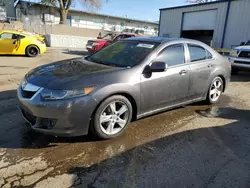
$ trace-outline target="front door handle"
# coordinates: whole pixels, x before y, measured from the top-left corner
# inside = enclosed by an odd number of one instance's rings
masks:
[[[178,73],[181,75],[185,75],[188,71],[189,70],[182,70]]]

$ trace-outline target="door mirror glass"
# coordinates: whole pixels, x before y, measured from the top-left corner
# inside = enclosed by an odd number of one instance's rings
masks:
[[[153,72],[163,72],[167,70],[168,66],[165,62],[155,61],[157,62],[153,62],[150,67],[150,70]]]

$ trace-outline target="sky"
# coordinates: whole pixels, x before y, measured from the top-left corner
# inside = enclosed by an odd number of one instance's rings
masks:
[[[153,21],[158,21],[159,19],[159,9],[168,7],[184,5],[186,4],[186,0],[108,0],[108,2],[103,4],[102,8],[98,11],[98,12],[106,14],[125,17],[142,20]]]
[[[187,4],[186,0],[108,0],[107,3],[103,3],[102,7],[98,10],[93,10],[97,13],[100,13],[109,15],[125,17],[135,19],[151,21],[159,21],[159,9],[162,8],[170,7],[175,6],[179,6]],[[84,7],[83,4],[79,3],[79,2],[84,0],[73,0],[74,2],[72,8],[73,9],[89,11],[93,11],[91,8],[91,10]],[[25,0],[23,1],[36,2],[38,3],[42,0]]]

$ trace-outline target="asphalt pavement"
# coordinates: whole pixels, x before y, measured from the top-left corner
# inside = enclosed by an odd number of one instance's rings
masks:
[[[173,187],[177,188],[182,187],[208,187],[215,188],[220,187],[245,188],[250,187],[250,95],[250,73],[241,73],[237,76],[233,76],[228,89],[217,105],[207,105],[201,102],[168,111],[133,122],[123,136],[111,140],[101,141],[91,136],[85,136],[73,138],[64,138],[48,136],[31,131],[28,124],[24,122],[19,111],[16,107],[17,103],[16,92],[18,81],[24,73],[35,66],[55,60],[57,57],[64,58],[80,57],[83,53],[77,52],[68,54],[56,51],[46,54],[42,57],[32,60],[21,57],[0,57],[0,66],[6,70],[0,73],[0,187],[51,187],[55,188],[76,187],[100,188],[105,187],[126,187],[130,188]],[[3,74],[9,74],[6,82]],[[15,67],[27,67],[19,69]]]

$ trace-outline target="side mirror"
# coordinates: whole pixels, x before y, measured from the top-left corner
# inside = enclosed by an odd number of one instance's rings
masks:
[[[150,67],[151,72],[163,72],[167,70],[168,66],[165,62],[161,62],[155,61],[157,62],[153,62]]]
[[[240,45],[240,46],[244,46],[245,44],[245,42],[241,42]]]
[[[17,40],[16,38],[13,42],[13,44],[16,44]]]

